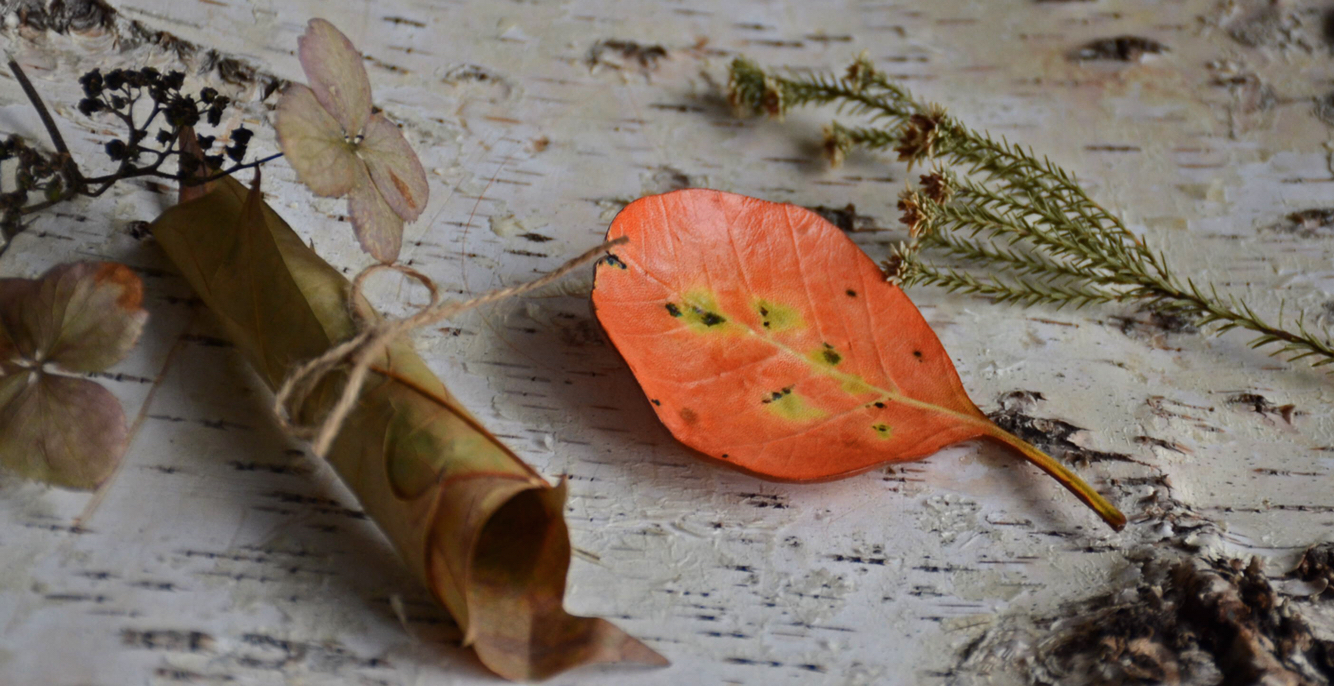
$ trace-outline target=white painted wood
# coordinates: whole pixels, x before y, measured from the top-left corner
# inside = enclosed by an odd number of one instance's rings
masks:
[[[60,34],[24,25],[16,2],[6,8],[4,42],[30,72],[83,159],[94,159],[109,129],[76,113],[77,75],[95,66],[172,64],[176,56],[126,29],[131,21],[198,47],[190,67],[206,67],[210,49],[283,78],[300,79],[294,41],[311,15],[332,19],[367,54],[376,97],[420,150],[434,186],[425,219],[410,228],[404,259],[461,295],[527,279],[596,242],[622,202],[687,183],[808,205],[856,205],[872,227],[856,237],[874,257],[902,237],[893,204],[909,173],[889,160],[855,156],[841,170],[826,169],[814,154],[828,112],[795,112],[785,123],[735,120],[721,96],[728,60],[739,53],[770,64],[837,70],[862,50],[918,91],[976,125],[1029,145],[1076,172],[1177,266],[1273,314],[1281,297],[1314,313],[1328,312],[1332,228],[1279,231],[1286,214],[1331,205],[1330,131],[1313,104],[1333,87],[1320,2],[1279,3],[1279,23],[1245,22],[1269,3],[1202,0],[1055,2],[697,2],[382,0],[376,2],[119,0],[116,30]],[[675,662],[668,670],[587,669],[554,679],[559,684],[972,683],[977,663],[960,666],[962,650],[991,629],[1046,614],[1134,575],[1126,551],[1191,542],[1219,555],[1264,557],[1278,575],[1306,545],[1334,539],[1329,381],[1321,374],[1246,350],[1244,335],[1168,334],[1127,324],[1128,309],[1022,310],[926,290],[911,293],[950,351],[972,396],[989,412],[1011,391],[1039,391],[1045,398],[1024,411],[1085,427],[1082,445],[1133,457],[1079,468],[1132,516],[1128,531],[1114,536],[1052,482],[998,449],[964,444],[920,462],[823,485],[774,485],[697,462],[660,427],[617,354],[601,341],[577,282],[558,294],[497,306],[421,336],[421,352],[468,406],[543,474],[570,477],[569,521],[576,547],[568,607],[613,619]],[[101,493],[86,496],[0,479],[0,682],[11,684],[468,684],[494,681],[458,643],[451,621],[411,579],[331,474],[279,435],[266,416],[267,395],[214,330],[157,248],[127,235],[127,222],[152,219],[170,196],[154,185],[133,183],[98,201],[69,204],[38,219],[0,263],[0,274],[31,276],[62,260],[121,259],[145,275],[153,319],[138,352],[105,380],[139,423],[123,468]],[[355,249],[340,201],[312,200],[281,161],[265,171],[272,204],[333,263],[353,272],[369,261]],[[1087,41],[1128,33],[1158,40],[1171,50],[1136,62],[1072,62],[1066,55]],[[195,76],[246,100],[257,153],[276,149],[254,81],[226,84],[214,68]],[[0,130],[42,135],[15,82],[0,78]],[[646,63],[595,46],[608,39],[663,46],[667,57]],[[1290,420],[1228,400],[1246,392],[1295,408]],[[377,296],[390,312],[422,297],[384,285]],[[1311,607],[1311,620],[1327,632],[1330,612]],[[1208,524],[1191,536],[1173,528],[1181,520]]]

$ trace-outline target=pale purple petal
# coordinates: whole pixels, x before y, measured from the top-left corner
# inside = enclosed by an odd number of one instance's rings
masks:
[[[365,162],[376,187],[392,210],[405,221],[412,221],[419,217],[425,208],[428,198],[429,188],[424,170],[417,156],[396,125],[383,115],[377,113],[371,117],[367,124],[363,140],[358,147],[358,154]]]
[[[278,104],[274,123],[280,146],[288,162],[296,172],[299,180],[318,196],[336,197],[349,193],[356,178],[355,169],[363,164],[356,158],[353,146],[344,137],[340,126],[316,99],[314,90],[300,84],[292,84],[284,93]]]
[[[385,201],[370,179],[369,173],[362,164],[352,191],[349,195],[349,212],[354,230],[364,250],[381,262],[390,263],[396,260],[400,250],[403,230],[403,221]]]
[[[361,133],[371,112],[372,104],[369,80],[360,54],[347,37],[325,19],[310,19],[306,32],[298,39],[298,54],[309,84],[319,102],[339,124],[348,137],[355,137]]]

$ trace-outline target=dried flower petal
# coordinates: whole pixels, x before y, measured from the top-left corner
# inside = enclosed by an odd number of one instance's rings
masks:
[[[298,52],[301,64],[316,98],[340,125],[347,138],[355,138],[361,134],[371,114],[372,105],[370,84],[360,54],[347,37],[325,19],[310,19],[306,32],[298,39]]]
[[[403,228],[403,220],[394,211],[372,181],[365,164],[358,162],[355,185],[348,195],[349,212],[355,226],[363,227],[357,233],[358,240],[365,251],[382,262],[392,262],[400,251]]]
[[[363,139],[357,148],[358,154],[365,163],[376,188],[390,208],[404,221],[413,221],[423,212],[428,194],[428,187],[425,173],[417,157],[397,127],[383,115],[376,113],[368,122]]]
[[[844,127],[834,121],[824,129],[823,147],[826,157],[833,168],[841,167],[846,158],[847,152],[852,148],[853,144]]]
[[[69,371],[80,372],[100,371],[123,359],[139,337],[148,314],[142,308],[142,284],[133,271],[123,265],[109,262],[82,262],[56,266],[37,280],[17,279],[0,279],[0,326],[13,343],[17,355],[34,365],[52,362]]]
[[[92,381],[25,370],[19,373],[0,377],[0,464],[22,476],[70,488],[91,489],[101,483],[114,469],[124,451],[127,435],[124,414],[119,402],[109,391]]]
[[[292,84],[279,101],[274,126],[285,157],[296,172],[299,180],[318,196],[335,197],[345,195],[351,191],[356,180],[357,159],[353,148],[345,138],[338,122],[321,106],[313,90],[301,84]]]

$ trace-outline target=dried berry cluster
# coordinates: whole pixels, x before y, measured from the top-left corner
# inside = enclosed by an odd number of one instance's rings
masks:
[[[24,139],[16,135],[10,135],[0,143],[0,161],[17,160],[12,190],[0,194],[0,210],[3,214],[6,233],[11,221],[17,221],[30,196],[36,193],[47,202],[54,203],[63,197],[68,187],[59,155],[32,148]]]
[[[136,70],[115,69],[104,75],[99,69],[88,72],[80,80],[85,96],[78,104],[78,110],[86,116],[105,113],[121,120],[128,130],[127,138],[110,140],[106,145],[106,152],[112,160],[121,163],[123,169],[155,168],[178,151],[175,146],[180,128],[197,126],[202,120],[215,127],[220,125],[224,112],[232,101],[212,88],[204,88],[195,96],[181,93],[186,75],[176,70],[163,74],[151,67]],[[226,158],[237,164],[242,161],[253,133],[243,126],[230,132],[231,143],[219,153],[205,156],[205,161],[210,167],[221,168]],[[178,159],[178,176],[186,176],[198,169],[198,160],[188,156]],[[144,99],[151,103],[151,110],[140,122],[134,114]],[[215,143],[215,137],[200,137],[201,147],[208,151]],[[145,143],[154,127],[158,127],[153,138],[158,146],[146,146]],[[146,156],[151,156],[148,165],[137,164]]]
[[[0,161],[17,160],[12,188],[0,188],[0,225],[6,238],[0,253],[8,246],[9,240],[23,230],[23,217],[77,196],[98,197],[117,182],[132,178],[149,176],[189,183],[200,183],[201,166],[222,175],[255,166],[271,158],[243,164],[253,132],[242,126],[228,131],[224,142],[216,136],[197,136],[204,158],[183,154],[179,135],[182,129],[203,124],[218,128],[232,100],[209,87],[194,94],[184,93],[185,75],[179,71],[161,72],[155,68],[94,70],[79,78],[85,97],[78,102],[78,110],[85,116],[119,119],[125,133],[105,144],[106,155],[117,165],[113,172],[96,176],[86,176],[75,162],[39,96],[17,64],[11,61],[9,66],[43,119],[56,151],[40,151],[15,134],[0,142]]]

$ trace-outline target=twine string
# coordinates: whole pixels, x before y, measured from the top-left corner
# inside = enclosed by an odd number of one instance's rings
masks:
[[[359,329],[351,338],[337,344],[321,355],[299,365],[287,375],[276,394],[273,409],[282,429],[292,435],[311,441],[314,453],[323,459],[347,418],[355,408],[373,364],[391,344],[415,330],[450,318],[480,306],[522,295],[553,283],[579,267],[597,258],[609,248],[628,242],[626,237],[621,237],[598,246],[569,261],[551,273],[524,284],[491,291],[465,301],[441,301],[439,290],[429,277],[406,266],[378,264],[364,270],[353,280],[347,306]],[[381,269],[397,271],[423,284],[430,292],[430,302],[412,315],[401,319],[379,319],[365,303],[362,293],[367,278]],[[350,362],[351,369],[337,401],[324,418],[312,426],[298,424],[293,418],[315,390],[332,372]]]

